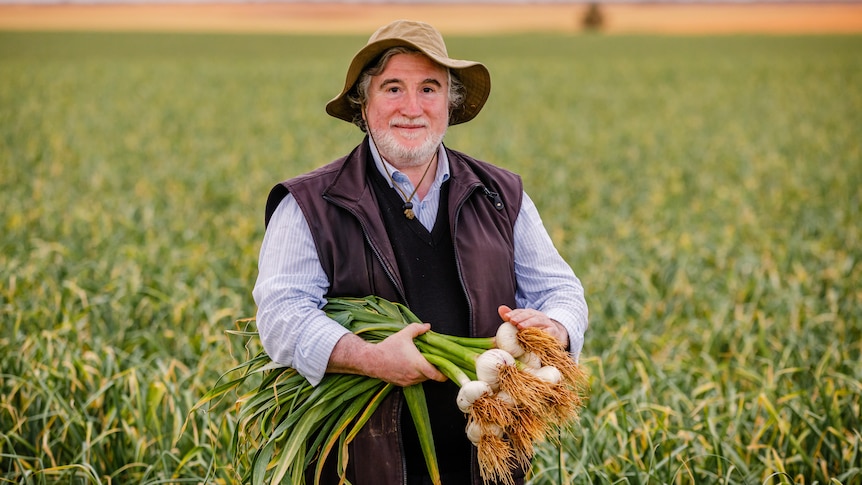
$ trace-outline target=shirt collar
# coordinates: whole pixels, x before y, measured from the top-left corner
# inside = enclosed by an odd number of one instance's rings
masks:
[[[377,169],[392,188],[394,180],[401,183],[408,182],[408,177],[388,162],[384,161],[380,155],[373,140],[369,135],[368,140],[371,154]],[[438,187],[450,177],[449,163],[447,154],[442,142],[438,148],[438,162],[435,177],[432,187]],[[391,180],[387,172],[387,168],[392,175]]]

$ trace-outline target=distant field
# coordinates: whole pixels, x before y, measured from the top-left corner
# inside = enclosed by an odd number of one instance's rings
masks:
[[[475,34],[525,32],[573,32],[581,30],[581,20],[587,7],[583,4],[472,4],[434,5],[430,2],[414,5],[345,3],[341,4],[253,3],[90,5],[0,5],[0,30],[116,30],[301,33],[351,33],[370,34],[376,27],[394,19],[407,18],[429,21],[446,33]],[[602,6],[606,33],[722,34],[733,33],[862,33],[862,3],[759,4],[755,3],[703,4],[610,4]]]
[[[577,426],[561,433],[560,444],[539,445],[530,485],[591,484],[862,485],[862,48],[861,35],[606,36],[549,33],[449,37],[451,54],[487,63],[494,85],[488,104],[474,121],[451,128],[446,144],[520,173],[555,243],[584,283],[591,317],[581,364],[590,375],[590,400]],[[239,483],[230,445],[237,418],[232,397],[207,413],[194,413],[183,430],[190,409],[223,373],[244,359],[243,341],[227,334],[237,319],[255,314],[251,291],[256,276],[266,194],[274,183],[340,157],[362,140],[356,127],[324,115],[323,106],[340,89],[348,59],[367,39],[367,31],[346,36],[16,32],[0,32],[0,394],[0,482],[26,485],[81,484]]]

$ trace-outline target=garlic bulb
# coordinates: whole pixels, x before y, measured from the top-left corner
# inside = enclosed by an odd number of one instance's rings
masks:
[[[505,366],[515,366],[515,358],[507,352],[501,349],[490,349],[481,354],[476,360],[476,374],[478,379],[487,382],[493,390],[499,389],[500,381],[499,375],[500,369]]]
[[[541,361],[538,355],[532,352],[525,352],[517,359],[523,363],[526,368],[530,369],[539,369],[542,365]]]
[[[556,367],[552,366],[545,366],[531,371],[532,374],[544,381],[554,384],[559,384],[562,380],[562,374]]]
[[[516,404],[514,399],[508,392],[504,391],[500,391],[495,394],[495,398],[503,402],[510,407],[514,407]]]
[[[478,445],[484,435],[490,435],[499,438],[503,438],[503,428],[495,424],[491,423],[480,425],[476,420],[470,420],[466,427],[466,434],[468,438],[474,445]]]
[[[507,322],[503,322],[498,328],[495,341],[497,347],[507,352],[516,358],[520,357],[525,351],[518,341],[517,335],[518,331],[517,327]]]
[[[481,427],[477,422],[470,420],[466,427],[466,434],[468,438],[474,445],[478,445],[480,441],[483,434]]]
[[[490,385],[486,382],[482,381],[468,381],[460,389],[456,399],[456,402],[460,410],[465,413],[470,413],[473,403],[478,399],[493,392]]]

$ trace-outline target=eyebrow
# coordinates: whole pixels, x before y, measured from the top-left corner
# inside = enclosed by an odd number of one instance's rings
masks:
[[[389,85],[394,84],[403,84],[403,80],[396,78],[392,78],[388,79],[384,79],[380,85],[381,88],[384,88]],[[427,84],[432,84],[438,87],[442,87],[441,82],[435,78],[427,78],[421,83],[422,85]]]

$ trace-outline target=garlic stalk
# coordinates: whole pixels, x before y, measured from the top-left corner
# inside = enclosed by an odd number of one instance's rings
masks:
[[[433,353],[427,353],[423,352],[423,356],[443,374],[451,380],[461,388],[468,383],[473,382],[463,369],[444,357]]]

